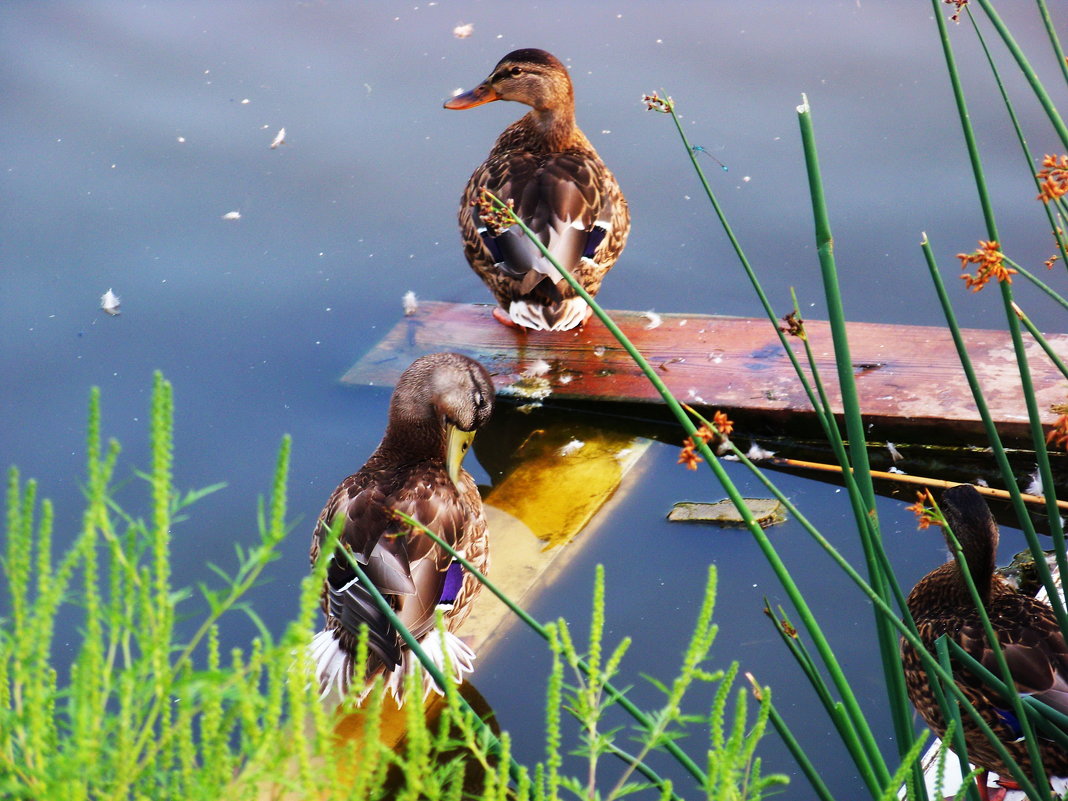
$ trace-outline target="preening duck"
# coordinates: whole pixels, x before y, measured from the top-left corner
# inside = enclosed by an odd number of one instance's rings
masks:
[[[513,100],[533,108],[500,135],[486,160],[475,169],[463,193],[459,215],[464,251],[469,264],[491,290],[500,306],[493,313],[500,322],[537,330],[565,331],[583,323],[592,311],[517,225],[501,232],[483,220],[477,204],[485,188],[505,202],[513,201],[515,214],[531,228],[552,255],[593,296],[622,252],[630,227],[628,206],[617,182],[575,122],[573,87],[566,67],[553,55],[538,49],[520,49],[507,54],[480,85],[445,102],[445,109],[466,109],[497,100]]]
[[[318,518],[311,544],[311,560],[314,565],[333,521],[341,515],[344,521],[338,544],[353,556],[415,638],[444,671],[445,664],[435,624],[435,611],[441,607],[448,632],[445,639],[456,682],[472,669],[473,652],[453,633],[467,616],[481,585],[451,556],[419,530],[411,532],[390,514],[392,509],[403,511],[429,528],[485,573],[488,563],[488,540],[481,499],[473,478],[460,466],[475,432],[489,420],[494,404],[494,389],[487,371],[478,362],[454,353],[440,353],[419,358],[401,375],[391,398],[387,428],[379,446],[359,471],[341,481]],[[343,553],[333,553],[321,596],[326,625],[313,639],[312,652],[323,697],[344,695],[351,687],[363,697],[371,680],[381,672],[392,695],[402,704],[404,674],[416,670],[424,674],[424,695],[437,687],[375,604]],[[369,628],[369,660],[367,665],[353,664],[362,625]]]
[[[1068,715],[1068,649],[1050,605],[1021,593],[995,571],[999,530],[982,496],[970,485],[960,485],[944,491],[939,506],[958,541],[1020,695],[1030,695]],[[918,581],[908,597],[907,605],[927,649],[935,653],[935,641],[943,634],[955,641],[978,661],[998,676],[997,663],[957,560],[953,558]],[[960,664],[952,664],[955,681],[1016,762],[1030,775],[1032,767],[1017,719],[1012,712],[1011,705]],[[946,725],[917,652],[903,639],[901,645],[908,695],[917,710],[938,738],[944,736]],[[963,729],[969,757],[973,764],[1009,777],[1008,768],[969,716],[962,713]],[[1038,747],[1047,776],[1068,776],[1068,752],[1051,739],[1038,735]]]

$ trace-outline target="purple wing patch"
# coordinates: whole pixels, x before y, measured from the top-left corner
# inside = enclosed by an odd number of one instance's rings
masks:
[[[450,564],[447,570],[441,596],[439,600],[439,605],[447,606],[451,606],[455,600],[462,586],[464,577],[463,567],[459,562],[454,560]]]

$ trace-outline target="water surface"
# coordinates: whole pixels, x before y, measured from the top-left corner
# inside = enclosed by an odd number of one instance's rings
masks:
[[[730,167],[725,173],[708,160],[710,180],[778,310],[789,310],[789,287],[797,287],[807,317],[824,315],[795,110],[804,91],[812,104],[848,317],[854,321],[941,324],[917,242],[928,232],[965,325],[999,327],[997,297],[965,293],[954,256],[985,236],[928,2],[639,2],[593,4],[454,2],[391,4],[317,2],[7,3],[0,32],[0,171],[4,201],[0,221],[0,462],[16,464],[56,501],[61,541],[78,527],[86,400],[91,386],[103,388],[105,432],[124,443],[121,478],[147,464],[146,421],[152,370],[160,369],[175,384],[177,413],[176,479],[181,488],[228,482],[175,529],[175,574],[182,584],[207,578],[206,561],[231,564],[234,544],[255,537],[255,497],[266,490],[282,434],[294,435],[290,509],[301,520],[255,603],[279,629],[292,616],[312,521],[337,481],[358,467],[380,438],[388,396],[382,389],[343,389],[337,377],[398,319],[403,292],[446,301],[486,302],[489,295],[463,263],[454,214],[466,177],[521,108],[502,102],[461,114],[441,110],[442,99],[479,81],[503,54],[519,46],[548,48],[572,67],[580,123],[625,188],[635,222],[627,250],[600,296],[607,308],[758,315],[759,307],[713,217],[668,118],[644,110],[641,94],[662,89],[676,99],[689,136]],[[825,736],[829,728],[759,609],[784,599],[748,534],[669,525],[662,518],[674,500],[720,497],[706,475],[683,472],[673,445],[656,445],[640,488],[600,522],[598,538],[542,593],[535,614],[585,620],[594,563],[608,565],[609,637],[636,636],[625,683],[641,684],[640,672],[671,678],[694,615],[708,562],[721,567],[718,658],[735,658],[773,687],[782,712],[828,767],[829,784],[846,798],[860,785]],[[1006,249],[1034,269],[1052,252],[1026,172],[967,25],[954,29]],[[826,623],[866,708],[888,733],[867,608],[791,521],[772,535]],[[530,636],[520,633],[480,664],[477,683],[529,760],[539,757],[541,682],[516,690],[515,675],[542,676],[548,657]],[[781,486],[850,557],[858,557],[847,500],[834,485],[782,476]],[[917,533],[902,501],[882,500],[878,511],[906,584],[943,558],[938,538]],[[1007,20],[1053,86],[1056,72],[1032,12],[1006,8]],[[1056,151],[1055,141],[1014,70],[1006,69],[1035,153]],[[1041,328],[1065,330],[1063,312],[1022,286],[1020,299]],[[107,318],[97,306],[109,287],[122,298],[121,316]],[[769,743],[765,770],[794,771],[780,749]],[[138,508],[144,493],[134,480],[120,496]],[[236,645],[252,633],[235,619],[226,634]],[[752,479],[730,468],[745,491],[759,492]],[[800,777],[786,798],[810,797]],[[474,23],[470,38],[452,35],[459,23]],[[282,126],[288,144],[268,148]],[[496,478],[472,463],[482,484]]]

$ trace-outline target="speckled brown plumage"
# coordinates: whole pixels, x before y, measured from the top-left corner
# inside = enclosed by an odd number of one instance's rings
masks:
[[[981,495],[969,484],[948,489],[939,503],[959,543],[1020,693],[1032,695],[1062,712],[1068,713],[1068,648],[1049,605],[1016,591],[1005,579],[994,573],[998,534],[997,527]],[[935,640],[945,633],[996,675],[996,662],[984,633],[980,619],[956,560],[951,560],[920,579],[906,601],[922,640],[933,654]],[[955,681],[1016,761],[1030,774],[1031,764],[1015,723],[998,712],[1010,706],[958,664],[953,663]],[[901,649],[909,698],[925,721],[940,738],[946,727],[917,652],[903,639]],[[961,716],[969,757],[974,764],[1007,776],[1009,772],[994,749],[967,715]],[[1068,753],[1051,740],[1038,737],[1043,765],[1049,775],[1068,776]]]
[[[435,532],[484,573],[488,565],[488,539],[480,494],[471,476],[456,465],[455,483],[446,464],[449,427],[472,433],[490,419],[495,393],[487,371],[476,362],[458,354],[435,354],[417,359],[399,379],[391,401],[388,425],[382,442],[360,470],[340,482],[317,520],[310,555],[314,565],[332,520],[345,516],[339,543],[351,553],[418,641],[434,631],[435,609],[441,604],[453,558],[420,531],[407,532],[407,527],[389,514],[392,509],[403,511]],[[329,566],[322,596],[327,635],[317,635],[321,682],[325,692],[332,681],[341,693],[383,671],[397,697],[409,659],[403,641],[363,588],[347,559],[335,555]],[[455,631],[466,617],[481,584],[464,570],[456,597],[444,605],[444,618],[449,632]],[[361,624],[368,625],[370,654],[364,677],[355,677],[352,661]],[[332,675],[323,674],[333,659]]]
[[[508,318],[515,324],[535,329],[566,330],[582,323],[590,310],[517,226],[499,235],[487,230],[475,203],[485,188],[506,202],[513,201],[515,214],[529,226],[553,255],[594,296],[624,248],[630,225],[628,206],[616,180],[575,122],[573,89],[566,67],[553,56],[543,50],[526,49],[510,52],[496,66],[487,79],[475,89],[446,102],[446,108],[468,108],[495,100],[513,100],[531,106],[532,110],[500,135],[486,160],[473,173],[462,195],[459,218],[465,257],[493,293],[501,309],[497,319]]]

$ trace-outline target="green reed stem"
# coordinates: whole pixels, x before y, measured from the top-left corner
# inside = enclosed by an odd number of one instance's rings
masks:
[[[1014,128],[1025,162],[1025,168],[1031,176],[1037,192],[1041,195],[1042,187],[1034,166],[1036,161],[1030,151],[1024,133],[996,64],[973,14],[965,7],[966,13],[984,53],[990,70],[998,87],[1001,97]],[[1042,206],[1051,230],[1055,232],[1058,228],[1054,213],[1049,203],[1043,203]],[[1055,240],[1062,259],[1068,264],[1068,250],[1063,237],[1054,235]],[[1066,67],[1062,62],[1062,68]]]
[[[1045,29],[1050,40],[1051,45],[1066,82],[1068,84],[1068,62],[1055,29],[1050,15],[1045,0],[1037,0],[1037,4],[1042,18]]]
[[[474,565],[434,532],[420,522],[399,510],[394,510],[394,514],[406,524],[418,530],[429,537],[454,558],[484,586],[491,592],[528,626],[547,642],[553,643],[552,629],[540,623],[532,617],[502,591]],[[627,698],[625,694],[607,680],[604,685],[610,699],[616,702],[648,732],[655,731],[655,721]],[[704,787],[707,783],[707,776],[688,755],[671,739],[664,741],[664,748]],[[585,675],[589,676],[592,670],[586,660],[578,657],[576,664]]]
[[[979,200],[988,232],[997,232],[993,211],[986,188],[982,164],[970,119],[956,62],[943,13],[943,6],[940,0],[932,0],[933,14],[937,24],[947,68],[973,174],[976,180]],[[992,233],[989,238],[998,242],[997,233]]]
[[[1060,357],[1054,350],[1046,338],[1020,308],[1014,302],[1013,307],[1020,320],[1051,361],[1066,379],[1068,379],[1068,367]]]
[[[1051,287],[1042,281],[1034,274],[1011,259],[1006,256],[1003,256],[1004,261],[1026,278],[1034,285],[1041,290],[1055,302],[1068,310],[1068,301]]]
[[[975,585],[971,570],[955,533],[946,523],[943,528],[959,567],[959,573],[963,578],[976,609],[989,647],[995,658],[999,674],[1007,686],[1014,686],[1013,678],[998,637],[993,628],[983,601]],[[1018,692],[1011,692],[1005,698],[1009,703],[1021,727],[1028,753],[1035,771],[1035,777],[1040,787],[1048,784],[1038,748],[1030,723],[1025,712]]]
[[[1068,715],[1038,700],[1030,695],[1025,695],[1020,698],[1025,712],[1029,719],[1041,730],[1064,747],[1068,749]],[[1020,694],[1014,685],[1008,686],[997,676],[965,650],[955,640],[948,640],[948,645],[953,657],[959,660],[965,667],[985,684],[1000,695],[1008,697],[1009,693]]]
[[[952,740],[954,752],[958,760],[961,777],[967,776],[971,768],[969,761],[961,711],[957,704],[949,701],[942,690],[942,683],[928,670],[927,674],[931,688],[936,694],[936,698],[947,726],[947,734],[952,730],[952,737],[943,737],[943,748],[946,740]],[[939,664],[945,672],[952,674],[952,665],[947,648],[948,637],[941,637],[935,641],[935,649]],[[982,801],[978,788],[973,781],[966,793],[971,801]]]
[[[439,668],[427,655],[419,643],[396,614],[393,608],[366,574],[353,554],[346,547],[339,550],[345,557],[356,574],[361,585],[368,591],[379,610],[400,635],[410,649],[443,692],[447,691],[448,680]],[[486,723],[479,718],[478,714],[462,696],[456,696],[459,704],[476,728],[489,744],[490,754],[501,755],[501,743]],[[522,776],[522,770],[514,758],[510,758],[509,773],[513,781],[519,783]]]
[[[514,215],[498,198],[487,192],[496,208],[505,211],[556,268],[564,279],[590,306],[593,311],[628,352],[660,394],[685,431],[694,441],[696,446],[732,502],[785,591],[811,637],[841,697],[851,720],[883,784],[890,775],[855,695],[816,619],[781,558],[764,531],[754,517],[720,462],[701,438],[696,436],[696,429],[692,421],[652,368],[594,299],[558,262],[523,221]]]
[[[949,324],[977,406],[980,410],[990,443],[1013,501],[1013,505],[1035,559],[1039,576],[1049,595],[1063,633],[1068,637],[1068,615],[1055,590],[1031,521],[1022,501],[998,435],[991,420],[950,308],[949,303],[929,249],[925,246],[928,264]],[[1064,576],[1068,567],[1063,530],[1057,508],[1051,469],[1018,318],[1013,311],[1011,285],[1001,281],[1000,287],[1008,325],[1015,352],[1038,468],[1046,489],[1046,502],[1059,568]],[[932,0],[963,131],[990,240],[998,241],[997,228],[979,157],[977,146],[943,18],[937,0]],[[1048,105],[1048,98],[1020,50],[987,0],[980,0],[981,5],[1024,71],[1039,97]],[[1068,148],[1068,133],[1054,108],[1051,119]]]
[[[808,98],[803,96],[803,104],[797,108],[814,217],[816,241],[834,346],[840,390],[854,476],[867,509],[867,519],[859,530],[872,586],[884,599],[889,597],[884,567],[876,555],[876,543],[881,537],[876,513],[874,488],[871,477],[863,421],[849,347],[844,310],[833,251],[833,238],[826,206]],[[900,756],[904,757],[908,751],[912,726],[905,700],[907,696],[896,638],[885,620],[876,614],[876,628],[895,732]]]
[[[769,704],[769,719],[776,731],[807,779],[817,797],[823,801],[834,801],[834,796],[824,782],[820,771],[815,767],[782,717],[773,704]],[[746,674],[751,685],[753,694],[759,701],[763,701],[761,688],[751,674]]]
[[[877,797],[882,788],[862,743],[853,730],[852,724],[841,703],[834,700],[830,690],[800,638],[785,619],[775,615],[765,601],[765,614],[774,621],[778,633],[813,688],[848,752],[873,798]]]
[[[757,276],[714,193],[697,158],[697,153],[690,144],[675,110],[674,101],[669,98],[665,101],[667,109],[666,113],[670,114],[690,160],[718,219],[748,278],[755,291],[768,319],[775,331],[813,408],[819,412],[821,408],[813,389],[785,335],[779,327],[777,321],[777,316]],[[820,413],[819,418],[829,440],[840,437],[831,417],[829,419]]]
[[[1031,519],[1023,502],[1003,445],[996,429],[965,344],[957,320],[940,274],[928,239],[925,234],[921,245],[938,298],[943,310],[959,359],[985,430],[995,460],[1005,481],[1016,515],[1035,561],[1036,571],[1048,594],[1062,631],[1068,631],[1068,616],[1058,594]],[[1058,551],[1058,566],[1062,575],[1068,575],[1068,567],[1062,562],[1063,540]]]
[[[1014,58],[1043,108],[1046,112],[1050,122],[1060,138],[1063,146],[1068,149],[1068,128],[1061,117],[1048,93],[1020,47],[989,0],[978,0],[979,4],[993,25]],[[1062,70],[1064,66],[1063,58],[1061,58]]]
[[[961,689],[956,685],[951,671],[941,665],[920,640],[911,617],[906,616],[905,620],[900,619],[886,602],[818,531],[786,496],[781,493],[750,461],[735,448],[735,454],[751,469],[754,474],[762,479],[767,487],[836,564],[868,598],[881,614],[916,651],[929,675],[936,676],[954,696],[956,701],[969,715],[978,728],[1000,752],[1007,763],[1011,763],[1011,759],[981,715],[974,709]]]

